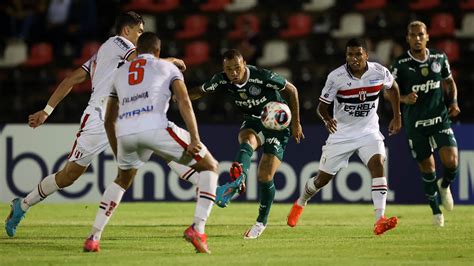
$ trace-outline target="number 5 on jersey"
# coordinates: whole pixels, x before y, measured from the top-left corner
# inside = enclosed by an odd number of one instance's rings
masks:
[[[136,85],[142,82],[144,77],[144,67],[146,63],[146,59],[139,59],[131,62],[129,69],[128,81],[129,85]]]

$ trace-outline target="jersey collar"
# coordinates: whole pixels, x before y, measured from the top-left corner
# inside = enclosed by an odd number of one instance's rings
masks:
[[[250,75],[250,71],[248,67],[246,67],[246,78],[244,83],[242,84],[233,84],[239,88],[241,88],[245,86],[249,79]]]
[[[425,60],[423,61],[416,59],[412,54],[410,50],[407,51],[409,56],[414,60],[420,63],[424,63],[428,61],[430,57],[430,53],[429,49],[425,48],[425,52],[427,56]]]
[[[151,59],[156,57],[152,54],[148,53],[142,53],[144,54],[140,54],[137,56],[138,58]]]
[[[348,63],[346,63],[345,66],[346,72],[348,73],[349,77],[353,79],[358,79],[356,80],[360,79],[356,77],[352,74],[350,67]],[[365,70],[361,77],[366,73],[369,68],[369,63],[367,60]]]

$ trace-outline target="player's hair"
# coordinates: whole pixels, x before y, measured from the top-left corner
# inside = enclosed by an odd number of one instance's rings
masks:
[[[138,38],[137,45],[136,49],[137,49],[138,54],[146,53],[150,53],[153,54],[161,48],[161,41],[157,35],[155,33],[151,32],[145,32]]]
[[[426,24],[421,21],[417,20],[415,21],[413,21],[408,24],[407,28],[407,32],[409,32],[412,27],[420,26],[426,30],[424,31],[427,31],[427,27]]]
[[[132,11],[128,11],[119,15],[116,20],[116,22],[114,28],[116,34],[119,35],[124,27],[128,26],[132,27],[141,24],[145,24],[143,19],[142,16]]]
[[[367,50],[367,44],[365,40],[361,38],[352,38],[348,40],[346,44],[346,51],[348,47],[362,47],[366,52]]]
[[[223,53],[223,60],[230,60],[236,58],[243,58],[242,54],[237,50],[235,49],[229,49]]]

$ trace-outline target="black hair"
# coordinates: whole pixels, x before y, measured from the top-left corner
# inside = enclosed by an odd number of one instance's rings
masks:
[[[151,32],[145,32],[138,38],[137,45],[137,52],[140,54],[145,53],[149,53],[153,54],[161,48],[161,41],[157,35],[155,33]]]
[[[236,58],[243,58],[242,54],[237,50],[235,49],[229,49],[223,53],[223,60],[230,60]]]
[[[115,27],[114,25],[115,32],[118,36],[119,35],[124,27],[129,26],[133,26],[141,24],[145,24],[143,19],[142,16],[137,13],[132,11],[128,11],[119,15],[116,20]]]
[[[366,52],[367,50],[367,44],[365,40],[361,38],[352,38],[348,40],[346,44],[346,51],[348,47],[362,47]]]

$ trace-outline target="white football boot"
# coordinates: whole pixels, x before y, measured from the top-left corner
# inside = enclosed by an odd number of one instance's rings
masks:
[[[256,239],[262,234],[266,227],[263,223],[257,222],[251,228],[244,233],[244,239]]]
[[[454,203],[452,195],[449,186],[448,188],[444,188],[441,186],[442,180],[442,179],[441,177],[437,182],[437,184],[441,198],[441,202],[444,209],[448,211],[452,211],[454,206]]]
[[[433,222],[432,220],[433,225],[440,227],[444,227],[444,216],[441,212],[440,214],[437,214],[433,215]]]

